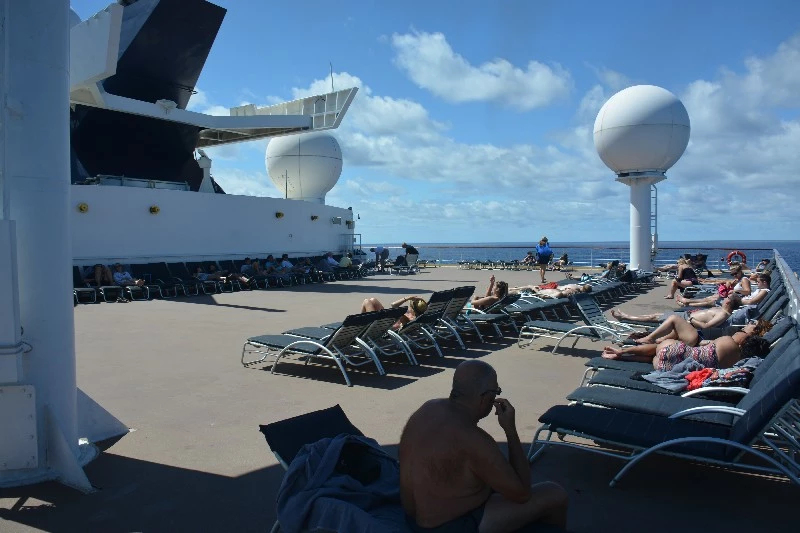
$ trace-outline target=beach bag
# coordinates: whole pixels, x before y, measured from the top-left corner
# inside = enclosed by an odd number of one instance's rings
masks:
[[[722,298],[726,298],[732,291],[732,289],[725,284],[719,284],[717,288],[718,295]]]

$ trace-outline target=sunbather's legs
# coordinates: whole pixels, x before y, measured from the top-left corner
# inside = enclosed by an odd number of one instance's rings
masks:
[[[361,313],[379,311],[384,309],[384,307],[380,301],[375,298],[368,298],[363,300],[362,304]]]
[[[648,344],[646,345],[628,346],[620,348],[609,346],[605,347],[602,353],[602,358],[612,359],[616,359],[639,362],[646,362],[651,363],[656,354],[657,348],[657,344]]]
[[[689,287],[693,285],[692,281],[686,280],[677,281],[679,280],[673,280],[671,284],[669,294],[664,298],[673,298],[676,292],[681,288]]]
[[[679,304],[695,307],[710,307],[716,304],[719,296],[710,296],[703,298],[698,299],[694,298],[685,298],[680,295],[676,296],[676,300]]]
[[[564,529],[566,524],[568,501],[568,493],[559,485],[552,482],[543,482],[531,486],[531,496],[527,502],[520,504],[509,501],[501,495],[496,493],[492,495],[486,503],[483,517],[479,526],[479,532],[484,533],[515,531],[535,522],[551,524]]]
[[[656,314],[640,315],[630,315],[621,311],[621,310],[615,308],[611,310],[611,316],[619,320],[628,320],[642,322],[661,322],[661,318],[663,313]]]
[[[681,340],[689,346],[696,346],[699,340],[698,331],[682,317],[677,315],[671,315],[659,326],[649,334],[636,341],[642,344],[655,343],[668,338],[677,339]]]

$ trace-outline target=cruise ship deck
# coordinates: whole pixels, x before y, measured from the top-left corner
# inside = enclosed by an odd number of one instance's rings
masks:
[[[425,400],[448,395],[454,368],[463,360],[479,358],[495,367],[504,394],[516,408],[519,434],[527,448],[538,425],[538,417],[579,385],[586,359],[598,355],[603,344],[581,339],[573,349],[566,342],[555,355],[548,351],[554,341],[540,339],[529,349],[519,349],[510,336],[500,340],[489,336],[483,345],[471,339],[466,352],[448,344],[443,358],[422,354],[419,368],[401,362],[386,364],[387,377],[367,371],[350,371],[354,386],[347,388],[337,368],[284,359],[273,376],[267,365],[244,368],[240,363],[242,344],[247,337],[335,321],[358,310],[362,299],[373,295],[386,302],[404,296],[469,284],[484,292],[491,274],[513,285],[536,282],[537,272],[430,268],[411,276],[378,275],[360,279],[279,289],[122,304],[79,305],[75,310],[79,387],[135,431],[112,444],[85,469],[97,492],[85,495],[53,482],[0,490],[0,532],[13,533],[24,531],[268,531],[275,517],[275,498],[283,474],[257,426],[339,403],[355,425],[395,454],[404,421]],[[556,449],[549,451],[532,466],[534,481],[554,480],[570,492],[569,530],[578,532],[707,530],[722,531],[796,531],[796,517],[788,511],[800,493],[787,480],[733,472],[669,458],[652,458],[637,467],[613,490],[607,484],[622,465],[620,461],[576,450]],[[665,288],[662,283],[620,305],[632,313],[663,311],[676,304],[662,298]],[[502,443],[505,436],[491,414],[480,425]],[[562,274],[553,271],[547,277],[558,280]]]

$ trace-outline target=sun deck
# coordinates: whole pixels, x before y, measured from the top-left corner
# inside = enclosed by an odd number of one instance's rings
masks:
[[[339,403],[355,425],[395,454],[403,423],[424,400],[448,395],[453,369],[464,359],[479,358],[495,366],[505,395],[516,407],[519,433],[526,448],[539,425],[538,416],[578,386],[587,358],[597,356],[603,344],[581,339],[573,349],[566,342],[554,356],[548,349],[555,341],[539,338],[530,349],[519,349],[510,337],[500,340],[487,335],[485,344],[470,342],[465,352],[449,344],[443,358],[422,354],[419,368],[401,362],[385,365],[388,376],[349,369],[354,386],[349,389],[335,367],[284,359],[272,376],[268,364],[245,368],[239,363],[242,343],[249,336],[332,322],[359,310],[362,298],[374,295],[386,303],[402,296],[472,284],[484,292],[491,273],[513,285],[536,282],[537,272],[437,268],[406,276],[379,275],[362,279],[271,290],[123,304],[80,305],[75,310],[79,387],[135,431],[113,444],[85,469],[97,492],[87,496],[54,483],[0,490],[0,531],[267,531],[274,518],[274,502],[283,472],[265,444],[257,426]],[[571,500],[570,531],[672,531],[676,529],[746,531],[763,530],[767,514],[770,531],[796,531],[793,514],[785,512],[798,497],[797,489],[784,480],[736,473],[662,457],[643,462],[613,490],[607,486],[621,462],[574,450],[561,449],[548,452],[533,465],[534,480],[555,480],[569,490]],[[660,286],[621,305],[634,313],[662,311],[674,304],[661,298],[664,288]],[[480,424],[501,443],[505,437],[492,415]],[[736,501],[748,506],[746,511],[737,513]]]

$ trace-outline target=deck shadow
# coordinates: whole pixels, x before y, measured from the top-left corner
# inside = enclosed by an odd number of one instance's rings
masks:
[[[334,384],[340,384],[346,387],[346,382],[337,366],[310,363],[306,365],[296,360],[282,360],[274,374],[280,377],[301,379],[324,382]],[[417,380],[394,375],[387,375],[381,376],[374,372],[364,372],[356,369],[346,368],[353,387],[363,387],[388,390],[394,390],[413,383]],[[263,365],[253,365],[249,368],[267,373],[271,373],[272,365],[266,361]]]
[[[155,532],[194,531],[266,531],[274,518],[274,500],[284,472],[279,465],[269,466],[235,477],[231,477],[130,458],[105,452],[84,469],[98,492],[86,495],[54,482],[0,490],[0,498],[18,499],[11,509],[0,508],[0,530],[5,530],[4,521],[56,533],[83,531],[126,532],[132,531]],[[263,463],[272,462],[272,456],[265,443]],[[253,439],[263,438],[254,427]]]

